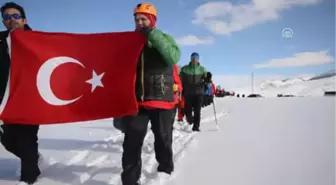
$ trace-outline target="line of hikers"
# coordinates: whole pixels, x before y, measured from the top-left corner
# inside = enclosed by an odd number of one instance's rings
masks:
[[[186,115],[186,120],[191,127],[193,131],[200,131],[201,108],[213,103],[214,85],[211,79],[212,75],[199,63],[199,53],[192,53],[190,63],[182,67],[179,73],[177,65],[180,59],[181,53],[180,49],[173,38],[156,27],[157,15],[156,9],[152,4],[146,3],[140,3],[134,9],[134,16],[135,30],[141,33],[148,39],[142,51],[137,68],[136,85],[135,89],[139,110],[137,115],[130,115],[114,119],[116,126],[124,132],[124,137],[122,159],[122,168],[121,179],[123,185],[140,185],[140,180],[142,164],[141,156],[142,146],[146,135],[149,121],[151,124],[151,128],[155,137],[155,141],[154,145],[155,149],[156,159],[159,164],[157,170],[159,174],[170,175],[174,170],[174,166],[172,144],[173,125],[178,108],[179,110],[179,120],[183,120],[183,115]],[[21,174],[19,182],[20,185],[34,184],[38,179],[41,173],[39,165],[44,160],[38,149],[38,136],[39,126],[20,123],[5,123],[1,126],[0,135],[1,142],[5,149],[18,157],[21,161]],[[24,9],[20,5],[10,2],[3,5],[1,8],[2,21],[7,30],[0,33],[0,102],[2,101],[8,80],[10,61],[6,39],[11,31],[17,29],[32,30],[28,25]]]

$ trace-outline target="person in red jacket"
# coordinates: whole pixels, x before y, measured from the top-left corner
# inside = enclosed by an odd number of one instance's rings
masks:
[[[212,95],[214,95],[216,91],[216,89],[215,84],[213,82],[211,83]]]
[[[140,185],[139,181],[141,177],[142,167],[142,161],[141,156],[143,143],[147,133],[149,121],[151,124],[151,128],[153,132],[155,141],[154,144],[155,156],[158,163],[157,172],[160,174],[166,174],[170,175],[174,170],[173,152],[172,143],[173,140],[172,117],[173,110],[175,106],[175,101],[173,88],[174,86],[174,67],[180,59],[181,52],[175,40],[169,35],[156,28],[157,12],[155,7],[149,3],[140,3],[135,8],[133,13],[136,31],[144,35],[147,41],[139,57],[138,62],[135,83],[135,92],[139,109],[138,114],[125,116],[121,118],[121,122],[125,126],[124,131],[125,136],[123,141],[122,166],[121,180],[123,185]]]
[[[171,124],[174,124],[175,119],[177,110],[179,103],[180,97],[182,93],[182,84],[179,74],[178,70],[178,66],[176,65],[174,65],[174,85],[173,89],[174,93],[174,97],[175,101],[174,100],[175,107],[173,111],[173,123]]]

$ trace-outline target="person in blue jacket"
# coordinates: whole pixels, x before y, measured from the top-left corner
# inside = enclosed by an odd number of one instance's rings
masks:
[[[212,76],[211,72],[207,72],[207,76],[205,80],[206,84],[205,85],[205,92],[203,104],[203,107],[209,106],[213,101],[213,96],[214,94],[213,89],[214,91],[212,80]]]

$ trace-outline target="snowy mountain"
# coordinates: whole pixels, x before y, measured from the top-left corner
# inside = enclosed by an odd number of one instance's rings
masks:
[[[268,80],[264,82],[260,85],[260,89],[264,90],[265,89],[274,88],[285,87],[293,85],[297,83],[305,81],[305,79],[301,78],[287,78],[289,79],[281,80]]]
[[[336,75],[336,70],[334,69],[332,70],[331,70],[325,73],[323,73],[314,77],[313,77],[308,80],[317,80],[326,78],[333,77]]]
[[[310,80],[310,78],[293,78],[282,80],[266,80],[260,84],[256,84],[255,87],[254,92],[262,95],[265,97],[275,97],[279,94],[285,94],[299,96],[323,96],[325,91],[334,91],[335,87],[336,77],[335,76],[331,77],[327,77],[321,78],[314,80]],[[251,87],[236,89],[235,92],[242,94],[251,94]]]

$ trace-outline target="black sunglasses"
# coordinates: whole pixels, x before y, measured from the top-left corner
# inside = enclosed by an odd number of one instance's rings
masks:
[[[16,20],[20,19],[23,17],[21,15],[17,14],[5,14],[4,16],[3,14],[3,19],[6,21],[10,20],[12,18]]]

